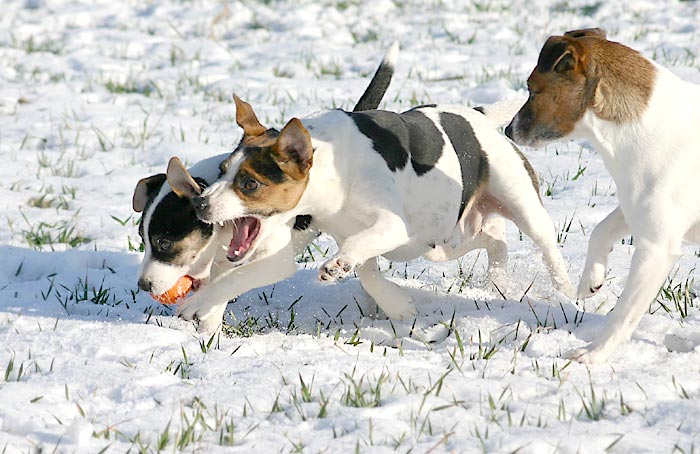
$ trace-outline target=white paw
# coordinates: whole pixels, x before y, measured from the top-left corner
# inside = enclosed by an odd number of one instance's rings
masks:
[[[350,275],[358,264],[356,263],[350,258],[346,256],[335,256],[323,264],[319,269],[319,280],[326,282],[330,282],[342,280]]]
[[[603,266],[599,265],[594,265],[591,270],[585,269],[579,282],[577,296],[580,299],[585,299],[590,297],[599,291],[603,284],[605,275]]]
[[[183,319],[197,322],[197,327],[198,331],[207,332],[214,332],[222,322],[223,314],[228,303],[218,304],[214,304],[202,295],[196,293],[183,301],[177,309],[177,315]]]
[[[564,356],[569,359],[575,360],[584,364],[598,364],[606,362],[610,354],[607,350],[599,346],[595,346],[594,344],[590,344],[585,347],[567,352]]]

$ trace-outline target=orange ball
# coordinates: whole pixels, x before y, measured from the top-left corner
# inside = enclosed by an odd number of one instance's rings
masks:
[[[164,304],[176,304],[181,299],[189,293],[193,285],[193,279],[189,276],[184,276],[179,278],[175,285],[161,295],[157,295],[151,294],[152,298]]]

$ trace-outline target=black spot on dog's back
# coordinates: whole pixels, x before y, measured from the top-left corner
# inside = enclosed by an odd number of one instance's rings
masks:
[[[484,114],[485,109],[484,106],[477,106],[472,109],[482,114]]]
[[[481,185],[488,177],[488,159],[479,141],[476,137],[473,128],[467,120],[457,114],[442,112],[440,116],[440,122],[452,145],[458,158],[461,169],[463,188],[458,220],[462,217],[465,207]]]
[[[444,143],[441,133],[433,122],[422,112],[413,109],[401,114],[380,110],[356,113],[348,113],[355,123],[360,131],[372,141],[373,147],[383,158],[391,171],[401,170],[405,167],[409,159],[414,170],[419,177],[433,168],[441,156]]]
[[[412,167],[419,177],[434,168],[441,156],[444,145],[444,140],[442,134],[433,122],[422,112],[415,110],[411,110],[401,114],[401,118],[407,123],[409,134],[409,147]]]
[[[374,111],[347,113],[352,119],[362,134],[368,137],[372,142],[374,150],[378,152],[386,162],[388,167],[392,172],[403,169],[406,165],[408,159],[409,139],[409,134],[408,129],[399,115],[391,112],[379,110]]]

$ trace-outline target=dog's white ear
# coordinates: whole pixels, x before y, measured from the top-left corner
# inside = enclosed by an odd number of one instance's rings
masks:
[[[244,130],[244,136],[258,136],[262,134],[267,130],[258,120],[250,104],[241,100],[237,95],[233,94],[233,98],[236,106],[236,122]]]
[[[132,207],[135,212],[142,212],[146,207],[149,197],[162,186],[166,179],[166,175],[161,173],[139,180],[136,186],[132,199]]]
[[[173,191],[178,197],[182,197],[190,199],[201,194],[202,191],[200,187],[187,170],[178,157],[172,157],[168,163],[166,175],[168,183],[169,183]]]
[[[588,28],[586,29],[573,30],[565,32],[564,35],[571,38],[592,37],[603,39],[607,39],[606,32],[603,28]]]
[[[275,153],[273,155],[276,162],[285,173],[295,179],[301,179],[307,175],[313,162],[313,150],[310,136],[307,130],[298,118],[292,118],[281,131],[274,146]]]

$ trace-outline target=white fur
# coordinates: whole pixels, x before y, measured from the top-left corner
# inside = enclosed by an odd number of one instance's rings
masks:
[[[696,183],[697,172],[700,167],[700,146],[694,132],[700,124],[700,87],[683,81],[667,70],[655,64],[656,78],[648,107],[639,120],[620,125],[602,120],[589,110],[568,138],[582,138],[590,140],[596,147],[616,183],[620,205],[597,226],[591,235],[586,262],[578,290],[579,298],[585,298],[593,294],[603,283],[608,254],[614,244],[624,235],[632,233],[635,239],[635,249],[627,282],[613,312],[609,314],[605,329],[590,345],[571,354],[574,358],[589,363],[605,361],[618,345],[628,340],[664,282],[681,251],[682,241],[700,243],[700,185]]]

